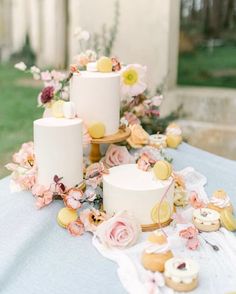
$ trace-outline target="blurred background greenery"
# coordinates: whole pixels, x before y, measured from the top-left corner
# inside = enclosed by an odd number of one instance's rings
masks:
[[[225,87],[232,88],[236,88],[236,0],[182,0],[180,8],[180,28],[179,49],[178,72],[178,85],[189,86]],[[32,121],[42,115],[42,109],[37,108],[37,96],[41,87],[40,83],[32,81],[31,77],[24,73],[14,69],[14,63],[23,61],[29,66],[34,64],[36,59],[29,40],[28,36],[26,36],[25,44],[20,51],[12,54],[7,62],[0,61],[0,178],[8,174],[3,165],[10,161],[13,152],[17,150],[22,143],[26,141],[32,140]],[[119,11],[117,11],[116,16],[117,21],[114,25],[113,30],[119,31]],[[112,34],[112,45],[115,42],[116,34]],[[113,48],[108,48],[109,53]]]

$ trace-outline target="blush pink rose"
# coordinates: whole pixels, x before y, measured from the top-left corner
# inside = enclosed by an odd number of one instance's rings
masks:
[[[122,249],[132,246],[136,243],[138,238],[141,231],[140,225],[138,225],[133,216],[129,215],[126,211],[124,211],[117,214],[108,220],[99,225],[95,233],[98,238],[103,245],[110,248],[115,247]]]
[[[112,144],[108,148],[104,158],[104,164],[109,168],[114,166],[118,166],[118,165],[134,163],[134,159],[132,155],[130,154],[125,146],[119,146]]]
[[[73,236],[75,237],[76,236],[81,236],[84,232],[85,231],[84,226],[80,219],[78,219],[75,221],[70,223],[67,227],[68,232]]]

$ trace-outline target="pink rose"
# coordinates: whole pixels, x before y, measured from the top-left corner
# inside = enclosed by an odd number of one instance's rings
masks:
[[[73,236],[80,236],[84,233],[85,229],[84,231],[84,226],[80,219],[78,219],[75,221],[70,223],[67,227],[68,232]]]
[[[198,208],[202,208],[206,207],[206,204],[202,201],[199,199],[198,194],[194,191],[192,192],[191,193],[191,194],[189,198],[189,202],[192,207],[196,209]]]
[[[84,209],[84,210],[80,212],[80,218],[84,225],[86,231],[93,232],[95,232],[100,224],[109,218],[109,216],[104,212],[91,208],[93,209]]]
[[[69,190],[63,197],[64,202],[67,207],[73,209],[79,209],[81,206],[81,201],[83,197],[83,192],[79,189],[73,188]]]
[[[122,249],[131,246],[135,244],[141,231],[141,227],[137,223],[134,218],[125,211],[124,211],[117,214],[108,220],[99,225],[96,232],[96,236],[100,239],[100,241],[104,246],[111,247],[116,247]]]
[[[119,146],[112,144],[108,148],[104,158],[104,163],[108,168],[119,165],[132,163],[134,162],[134,158],[130,154],[125,146]]]

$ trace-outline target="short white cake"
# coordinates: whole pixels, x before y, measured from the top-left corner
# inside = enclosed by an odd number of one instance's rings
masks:
[[[102,122],[105,126],[106,130],[105,135],[109,135],[114,134],[118,131],[119,126],[120,112],[120,74],[116,72],[106,73],[96,72],[82,71],[79,73],[74,73],[71,79],[70,84],[70,98],[75,104],[78,117],[82,118],[87,125],[88,125],[94,122]]]
[[[173,212],[173,204],[174,184],[171,177],[165,181],[157,180],[151,170],[147,172],[138,169],[136,164],[128,164],[114,167],[109,170],[109,174],[103,176],[103,200],[104,208],[110,215],[119,211],[126,210],[132,213],[143,226],[151,225],[157,223],[159,219],[157,215],[160,212],[160,222],[164,223],[170,219]],[[158,209],[161,200],[167,189],[168,191],[166,197],[162,200],[161,208]]]
[[[38,167],[38,175],[37,182],[47,187],[48,187],[52,184],[54,175],[57,175],[63,178],[62,182],[69,188],[73,187],[83,181],[83,161],[82,138],[82,120],[78,119],[68,119],[60,118],[62,119],[52,118],[45,118],[34,121],[34,139],[36,163]]]

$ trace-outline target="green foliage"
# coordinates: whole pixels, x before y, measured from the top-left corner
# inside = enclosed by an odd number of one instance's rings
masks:
[[[236,88],[236,46],[223,46],[214,48],[212,53],[205,48],[199,48],[191,54],[180,54],[179,59],[178,80],[178,84],[183,85],[208,86]]]
[[[33,139],[33,121],[41,116],[42,116],[42,109],[37,108],[37,100],[36,98],[41,88],[25,87],[18,84],[20,78],[28,78],[26,74],[15,69],[8,65],[0,65],[0,105],[0,178],[4,176],[8,173],[3,166],[11,160],[12,153],[18,150],[21,144]]]

